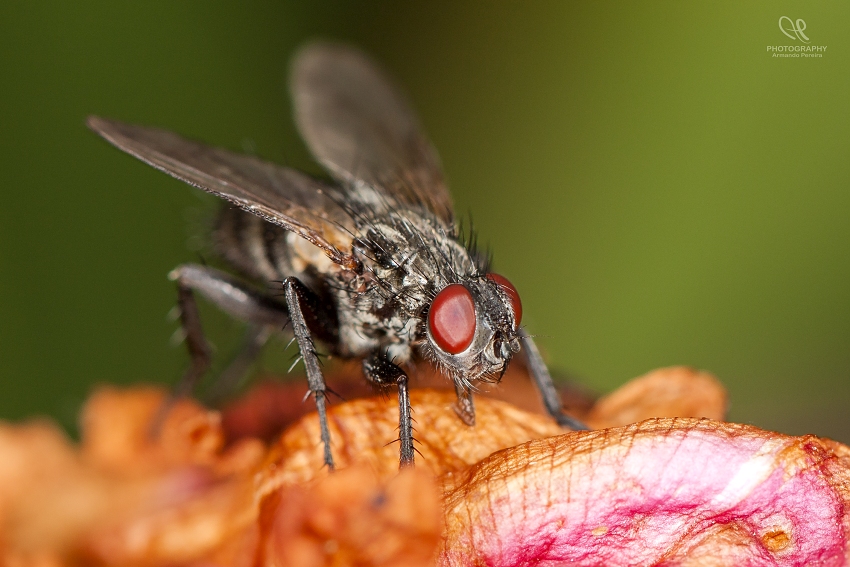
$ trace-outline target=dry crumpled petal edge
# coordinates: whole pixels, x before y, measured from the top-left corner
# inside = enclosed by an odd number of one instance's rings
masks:
[[[587,413],[582,416],[592,428],[597,429],[627,425],[646,419],[658,417],[704,417],[723,422],[726,414],[728,403],[726,391],[720,382],[710,373],[683,366],[675,366],[657,369],[632,380],[595,402]]]

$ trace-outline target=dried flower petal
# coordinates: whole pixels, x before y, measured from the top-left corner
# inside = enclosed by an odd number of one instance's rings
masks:
[[[610,394],[598,400],[585,417],[586,421],[596,429],[626,425],[654,417],[704,417],[720,421],[725,418],[727,403],[726,391],[716,378],[707,372],[681,366],[658,369],[632,380]]]
[[[116,519],[124,510],[135,509],[143,505],[155,491],[155,483],[146,478],[119,479],[88,466],[61,431],[55,426],[44,421],[16,426],[0,424],[0,541],[4,564],[58,562],[72,552],[88,531]]]
[[[398,475],[397,404],[393,396],[367,398],[330,406],[329,416],[338,471],[332,475],[324,468],[316,415],[304,415],[303,386],[278,388],[233,404],[226,417],[184,399],[165,417],[159,436],[151,436],[151,422],[165,395],[153,388],[105,389],[94,395],[84,411],[82,448],[77,450],[54,426],[41,422],[20,426],[0,425],[0,561],[5,565],[55,567],[86,564],[136,566],[192,564],[244,566],[397,565],[538,565],[845,565],[850,527],[850,448],[811,436],[797,438],[707,419],[658,419],[623,425],[648,416],[723,416],[726,394],[712,376],[680,367],[652,372],[597,402],[584,416],[605,430],[566,433],[547,416],[534,412],[540,405],[527,380],[517,382],[511,391],[532,413],[500,400],[477,397],[477,425],[468,428],[455,416],[453,391],[413,391],[417,468]],[[290,427],[269,447],[257,437],[268,437],[285,424]],[[350,396],[363,386],[348,378],[340,389]],[[588,402],[578,394],[576,409]]]
[[[530,440],[558,434],[564,431],[548,417],[527,413],[501,401],[482,398],[478,400],[476,425],[470,428],[460,420],[453,409],[456,398],[454,392],[431,390],[411,391],[411,404],[414,409],[416,447],[419,452],[417,467],[438,475],[463,469],[496,451]],[[398,403],[392,398],[378,397],[358,400],[331,407],[329,414],[333,451],[337,466],[341,468],[357,463],[368,463],[382,480],[394,476],[398,470],[398,447],[393,441],[398,437]],[[271,449],[259,489],[261,494],[275,490],[281,486],[302,483],[327,474],[323,466],[323,454],[319,439],[318,418],[310,414],[291,427]]]
[[[850,501],[850,449],[809,436],[794,438],[747,426],[694,419],[657,419],[626,427],[592,432],[578,432],[535,441],[494,454],[447,484],[445,498],[447,525],[440,561],[442,565],[482,564],[500,566],[539,564],[599,565],[679,565],[710,557],[716,565],[844,565],[847,558],[848,508]]]
[[[192,400],[179,400],[170,410],[156,432],[153,431],[155,417],[166,399],[161,387],[139,387],[121,390],[113,387],[104,387],[95,392],[85,405],[81,419],[83,443],[82,450],[86,459],[99,468],[118,472],[139,474],[184,465],[210,464],[216,460],[224,444],[224,437],[218,412],[208,410]]]
[[[295,567],[342,565],[411,567],[432,565],[442,532],[442,515],[437,488],[431,475],[423,471],[411,469],[402,472],[385,483],[380,483],[374,474],[366,467],[353,467],[329,476],[317,484],[306,487],[298,486],[289,487],[265,502],[263,515],[270,518],[264,530],[263,564],[270,566],[283,565]]]

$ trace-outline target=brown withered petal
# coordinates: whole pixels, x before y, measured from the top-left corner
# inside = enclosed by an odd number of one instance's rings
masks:
[[[541,415],[527,413],[501,401],[481,398],[477,402],[476,426],[469,427],[460,420],[453,409],[456,398],[454,392],[435,390],[411,391],[417,455],[416,467],[437,475],[461,470],[496,451],[530,440],[558,434],[564,432],[552,419]],[[355,463],[366,463],[381,479],[388,479],[398,473],[398,447],[393,441],[397,438],[398,416],[397,401],[386,396],[358,400],[330,407],[329,418],[334,458],[338,467],[345,467]],[[329,474],[323,467],[322,447],[319,443],[319,426],[315,414],[310,414],[289,428],[272,447],[258,485],[260,494],[272,492],[282,486],[302,483]]]
[[[85,406],[82,419],[83,432],[82,455],[93,469],[104,470],[115,476],[139,476],[150,479],[153,489],[147,494],[143,503],[124,510],[110,521],[93,526],[79,542],[77,553],[96,562],[111,565],[158,565],[196,560],[242,539],[256,518],[251,475],[264,456],[265,446],[257,439],[244,439],[225,448],[225,437],[219,412],[206,409],[193,400],[180,400],[174,404],[155,433],[153,425],[166,397],[161,388],[144,387],[121,390],[107,386],[96,392]]]
[[[192,400],[181,400],[173,405],[155,435],[153,421],[155,415],[164,402],[165,396],[161,388],[145,387],[126,389],[103,387],[95,392],[85,405],[80,420],[83,442],[82,455],[95,466],[116,472],[143,474],[150,471],[194,464],[200,465],[213,463],[224,444],[219,412],[207,410]]]
[[[316,484],[292,486],[279,492],[264,502],[261,524],[264,542],[259,563],[265,566],[316,566],[347,565],[393,567],[412,567],[433,565],[442,530],[442,513],[437,486],[432,475],[423,470],[409,469],[383,483],[367,467],[355,466],[335,473]]]
[[[205,408],[194,400],[183,399],[174,403],[158,428],[154,428],[154,422],[166,399],[166,394],[161,387],[141,386],[123,389],[104,387],[97,390],[85,404],[81,418],[82,439],[81,452],[84,459],[96,468],[118,474],[141,475],[187,467],[213,467],[219,474],[250,469],[260,463],[265,451],[263,444],[255,439],[246,439],[242,442],[225,445],[225,433],[220,412]]]
[[[156,490],[156,483],[147,478],[117,478],[89,466],[80,456],[77,450],[56,426],[45,422],[34,422],[23,425],[0,425],[0,548],[3,564],[62,564],[90,530],[116,519],[125,511],[140,507]]]
[[[300,380],[283,382],[274,378],[260,382],[242,397],[227,404],[222,410],[222,422],[229,440],[245,437],[256,437],[271,441],[282,431],[313,410],[313,404],[305,397],[308,393],[307,384]],[[481,384],[478,395],[506,401],[517,408],[547,416],[538,391],[523,368],[518,365],[511,365],[500,384]],[[362,377],[360,364],[342,364],[328,376],[328,385],[334,393],[329,397],[332,402],[373,397],[380,393]],[[436,389],[454,392],[453,383],[436,370],[423,365],[409,375],[413,390]],[[562,388],[561,392],[565,407],[569,408],[576,416],[582,416],[593,403],[593,399],[573,385]]]
[[[704,417],[720,421],[724,419],[727,407],[727,397],[725,389],[713,375],[687,367],[680,366],[658,369],[632,380],[610,394],[599,399],[583,418],[595,429],[625,425],[656,417]]]

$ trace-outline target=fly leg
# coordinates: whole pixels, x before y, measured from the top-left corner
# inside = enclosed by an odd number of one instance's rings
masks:
[[[310,317],[310,323],[315,326],[321,323],[321,310],[319,304],[318,297],[295,277],[288,277],[283,282],[284,294],[291,318],[293,332],[299,348],[305,367],[310,391],[313,395],[316,405],[320,423],[320,434],[324,449],[324,463],[331,470],[335,469],[331,449],[326,407],[326,384],[320,368],[319,361],[305,314]]]
[[[215,405],[236,389],[248,371],[275,330],[279,331],[280,327],[276,328],[269,325],[259,325],[251,323],[247,328],[243,342],[237,354],[217,378],[206,397],[207,402]]]
[[[408,383],[408,377],[402,368],[388,360],[386,356],[380,353],[376,353],[363,360],[363,368],[365,376],[373,383],[381,387],[387,387],[395,383],[398,388],[399,414],[400,468],[414,466],[414,454],[411,410]]]
[[[209,267],[191,264],[177,266],[168,276],[178,284],[178,304],[181,322],[191,360],[190,366],[168,400],[163,404],[154,420],[152,431],[157,434],[163,419],[177,399],[189,395],[208,369],[210,364],[210,347],[203,333],[195,296],[196,291],[230,315],[259,327],[282,328],[290,320],[284,306],[252,289],[245,284],[223,272]]]
[[[475,426],[475,411],[472,392],[470,388],[463,385],[460,381],[455,381],[455,389],[457,397],[457,401],[453,408],[462,421],[468,426]]]
[[[589,429],[584,423],[563,413],[560,395],[555,387],[548,369],[533,340],[524,330],[520,328],[519,332],[529,371],[541,396],[542,400],[547,411],[561,426],[576,430],[585,430]]]
[[[179,285],[177,302],[182,330],[190,357],[190,367],[185,373],[172,394],[174,398],[181,398],[189,394],[200,379],[206,372],[210,365],[210,347],[204,335],[201,323],[196,300],[191,287]]]

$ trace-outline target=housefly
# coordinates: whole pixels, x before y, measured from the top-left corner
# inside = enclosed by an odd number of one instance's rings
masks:
[[[317,338],[336,356],[361,358],[364,376],[377,386],[398,388],[400,465],[412,465],[414,454],[407,374],[403,368],[416,358],[432,362],[453,382],[457,395],[456,413],[467,425],[474,425],[473,392],[478,382],[500,380],[510,360],[522,351],[548,411],[562,425],[577,429],[584,425],[563,413],[557,391],[533,341],[520,326],[522,308],[518,292],[505,277],[490,272],[487,259],[464,239],[458,226],[436,152],[425,137],[407,101],[370,59],[353,48],[316,42],[301,49],[292,65],[291,84],[297,127],[314,157],[329,173],[333,183],[318,180],[292,169],[188,140],[173,133],[91,116],[87,125],[119,149],[176,178],[226,200],[231,206],[223,209],[212,235],[218,254],[247,280],[280,283],[283,294],[275,297],[215,268],[194,264],[181,265],[171,273],[178,286],[178,307],[192,363],[182,382],[182,393],[188,393],[209,368],[210,350],[202,332],[195,297],[196,292],[230,315],[248,323],[255,351],[273,331],[291,325],[318,412],[326,466],[334,468],[326,411],[326,386],[314,344]]]

